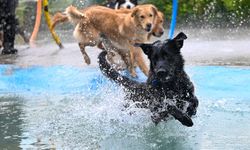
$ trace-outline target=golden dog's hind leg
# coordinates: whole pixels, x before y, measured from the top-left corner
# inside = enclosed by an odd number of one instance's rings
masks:
[[[113,52],[109,51],[107,55],[107,58],[109,62],[113,65],[115,65],[114,57],[115,55]]]
[[[121,59],[124,63],[126,66],[126,68],[128,68],[129,62],[129,55],[126,53],[122,53],[118,51],[119,52],[117,52],[119,56],[120,54]],[[117,69],[122,68],[122,66],[117,66]]]
[[[110,50],[112,48],[108,47],[105,49],[102,42],[100,42],[97,46],[98,48],[103,50],[107,50],[108,54],[107,53],[107,58],[108,60],[112,65],[115,64],[113,57],[116,55]]]
[[[85,50],[85,46],[84,43],[78,43],[82,54],[87,65],[88,63],[88,66],[91,62],[89,57]]]

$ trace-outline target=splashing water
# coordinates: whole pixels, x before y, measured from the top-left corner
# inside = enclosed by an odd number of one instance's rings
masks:
[[[0,82],[1,100],[1,115],[6,116],[10,116],[10,120],[15,121],[16,130],[21,132],[17,134],[11,134],[10,131],[3,134],[5,141],[17,139],[17,145],[25,149],[31,148],[84,149],[164,149],[167,147],[173,149],[191,149],[244,148],[248,147],[249,132],[250,106],[248,95],[250,89],[244,76],[250,76],[250,70],[248,69],[221,67],[187,67],[187,70],[195,84],[197,93],[200,103],[197,116],[193,118],[194,122],[194,127],[190,128],[183,127],[178,121],[171,120],[166,123],[160,123],[157,127],[152,123],[149,112],[144,109],[140,109],[133,107],[129,109],[124,109],[124,94],[121,88],[109,81],[95,68],[86,68],[82,69],[62,66],[20,68],[12,66],[1,66],[1,78]],[[1,130],[6,130],[8,123],[8,119],[1,119]],[[139,81],[145,80],[145,77],[139,72]],[[17,117],[11,116],[11,111],[15,110]],[[8,71],[12,67],[12,72]]]

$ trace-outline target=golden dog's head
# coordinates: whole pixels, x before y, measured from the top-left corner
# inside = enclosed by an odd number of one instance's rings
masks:
[[[151,32],[154,26],[155,21],[157,14],[157,9],[154,5],[148,4],[146,5],[139,5],[134,8],[133,9],[131,15],[132,18],[134,18],[134,20],[137,26],[141,28],[143,30],[149,33],[150,32]]]
[[[158,11],[157,14],[155,21],[155,23],[154,27],[152,31],[152,35],[156,37],[161,37],[164,33],[164,26],[163,28],[164,20],[164,14],[162,12]]]

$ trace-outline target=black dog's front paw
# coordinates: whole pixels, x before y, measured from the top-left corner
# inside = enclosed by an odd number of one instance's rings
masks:
[[[184,125],[188,127],[189,127],[193,126],[193,122],[191,118],[185,113],[184,113],[177,108],[176,106],[170,105],[168,110],[169,110],[170,114],[176,119],[182,123]]]
[[[194,98],[189,99],[189,105],[186,112],[187,113],[189,117],[196,115],[198,104],[199,106],[199,102],[197,98],[196,97],[192,97]]]
[[[187,113],[189,117],[196,115],[197,109],[193,107],[188,107],[187,109]]]
[[[196,115],[198,105],[198,101],[197,98],[194,98],[193,100],[189,105],[187,109],[187,113],[189,117],[190,115],[190,117]]]
[[[189,127],[193,126],[193,122],[191,118],[186,114],[179,112],[178,113],[172,114],[174,118],[181,122],[182,124],[188,127]]]
[[[193,121],[192,120],[189,116],[185,114],[182,118],[179,119],[180,122],[184,125],[188,127],[194,126],[193,125]]]

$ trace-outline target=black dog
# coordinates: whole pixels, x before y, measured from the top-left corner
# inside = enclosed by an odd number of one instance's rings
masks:
[[[107,52],[105,51],[101,52],[99,56],[99,64],[100,68],[104,75],[111,79],[122,86],[123,86],[126,93],[126,98],[140,103],[137,107],[149,108],[152,113],[151,119],[157,124],[161,121],[166,119],[171,114],[175,119],[179,120],[182,124],[188,126],[192,126],[193,123],[190,117],[196,114],[196,110],[198,106],[198,100],[194,94],[194,87],[188,76],[184,70],[184,60],[181,54],[180,50],[183,45],[183,41],[188,37],[183,33],[179,33],[175,38],[171,40],[169,39],[162,42],[160,41],[155,42],[152,44],[137,44],[138,47],[139,45],[150,60],[150,70],[149,77],[146,83],[140,83],[121,75],[110,66],[105,57]],[[103,35],[102,35],[104,47],[106,48],[110,47],[110,41]]]
[[[108,2],[104,5],[110,8],[117,9],[123,8],[130,9],[136,6],[137,4],[138,6],[138,4],[137,0],[108,0]]]

